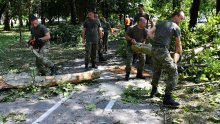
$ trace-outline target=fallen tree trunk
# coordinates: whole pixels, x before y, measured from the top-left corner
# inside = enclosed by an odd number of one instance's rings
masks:
[[[13,74],[9,74],[1,76],[0,77],[0,89],[13,88],[25,88],[30,86],[34,84],[36,86],[45,87],[54,86],[58,84],[59,83],[63,82],[78,83],[86,81],[88,81],[99,78],[100,76],[100,71],[98,70],[91,70],[93,71],[89,71],[80,73],[68,74],[52,76],[38,76],[34,77],[27,73]],[[31,83],[32,82],[34,83]]]

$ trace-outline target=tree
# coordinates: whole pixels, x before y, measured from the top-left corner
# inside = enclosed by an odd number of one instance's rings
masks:
[[[4,27],[5,32],[6,31],[10,31],[11,30],[10,27],[10,17],[9,13],[10,9],[9,11],[10,2],[8,0],[6,3],[5,14]]]
[[[190,28],[195,27],[195,26],[197,23],[198,13],[200,5],[200,0],[193,0],[192,6],[190,10],[190,19],[189,26]]]
[[[76,23],[77,19],[76,21],[77,16],[76,18],[77,14],[76,16],[76,0],[69,0],[70,6],[70,11],[71,15],[70,13],[71,17],[71,24],[76,24],[77,22]]]
[[[4,4],[0,6],[1,10],[0,8],[0,20],[2,16],[2,15],[4,12],[6,8],[7,4],[6,3],[2,3]]]
[[[216,14],[217,16],[220,11],[220,0],[216,0]]]

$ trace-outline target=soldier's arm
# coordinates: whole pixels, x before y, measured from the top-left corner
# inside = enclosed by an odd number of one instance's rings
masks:
[[[176,36],[176,43],[175,41],[176,47],[176,53],[177,53],[181,55],[182,55],[182,45],[181,40],[179,35],[177,38]]]
[[[39,38],[44,42],[50,39],[50,33],[48,32],[46,33],[45,33],[44,37]]]
[[[154,24],[153,19],[150,19],[151,27],[152,29],[154,26]]]
[[[136,44],[136,40],[130,37],[127,31],[125,34],[125,38],[127,41],[128,42],[133,43],[131,44]]]
[[[147,36],[152,39],[154,36],[155,30],[156,32],[156,27],[154,27],[148,30],[150,31],[147,32]]]
[[[99,39],[102,39],[102,30],[100,26],[98,29],[99,35]]]
[[[85,36],[86,28],[83,28],[82,31],[82,41],[84,45],[85,42]]]

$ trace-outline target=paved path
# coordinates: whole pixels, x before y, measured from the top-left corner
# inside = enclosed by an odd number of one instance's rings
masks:
[[[107,65],[122,65],[123,63],[122,59],[114,56],[115,49],[109,52],[110,60],[106,63],[101,63],[98,69],[103,70],[100,78],[87,85],[77,85],[78,90],[73,92],[71,96],[64,98],[62,96],[58,96],[43,100],[39,100],[33,97],[28,101],[23,98],[18,99],[14,102],[10,103],[0,103],[0,111],[5,115],[11,113],[20,114],[24,114],[25,118],[25,121],[19,123],[26,124],[30,124],[34,122],[40,121],[40,124],[101,124],[154,124],[158,124],[163,123],[163,118],[155,114],[155,111],[159,111],[159,107],[150,103],[142,104],[124,104],[120,99],[120,95],[123,91],[123,89],[129,85],[132,85],[136,87],[146,88],[150,88],[150,77],[146,80],[142,80],[134,79],[127,81],[123,80],[125,74],[117,74],[110,72],[104,70],[109,66]],[[65,67],[62,73],[75,72],[84,71],[83,67],[84,59],[73,59],[75,60],[70,60],[63,65]],[[17,122],[11,121],[14,119],[9,119],[7,124],[13,124]],[[93,111],[89,111],[88,106],[95,106]],[[132,75],[133,77],[136,75]]]

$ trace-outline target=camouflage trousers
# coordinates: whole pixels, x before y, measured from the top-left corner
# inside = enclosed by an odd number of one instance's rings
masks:
[[[131,46],[127,46],[126,52],[127,58],[126,65],[126,69],[125,67],[126,72],[130,72],[131,70],[132,63],[133,59],[134,52],[131,50]],[[137,58],[139,61],[137,69],[137,72],[142,73],[143,70],[145,65],[145,55],[140,53],[135,55],[137,56]]]
[[[165,48],[152,47],[152,56],[153,66],[154,68],[153,73],[152,86],[156,86],[157,88],[161,74],[161,70],[163,69],[163,71],[167,74],[168,78],[166,81],[166,86],[165,93],[167,94],[171,94],[175,87],[178,81],[178,75],[177,66],[173,61],[167,48],[163,47]]]
[[[86,49],[85,60],[86,65],[87,64],[91,61],[92,62],[96,62],[97,53],[98,49],[98,43],[88,42],[86,42],[85,51]]]
[[[54,63],[50,60],[49,60],[48,56],[50,44],[50,41],[46,41],[48,42],[45,42],[44,46],[39,49],[35,49],[35,51],[37,51],[39,55],[36,55],[36,66],[38,70],[38,72],[42,74],[46,74],[47,70],[49,67],[53,67],[54,65]]]
[[[109,33],[108,32],[104,32],[103,41],[103,47],[104,51],[107,51],[108,47],[108,37]]]

